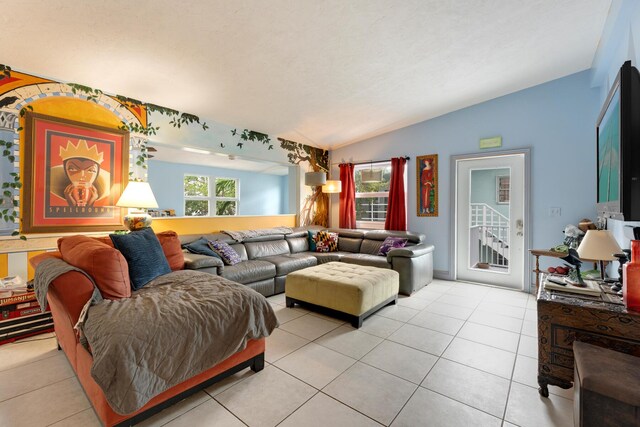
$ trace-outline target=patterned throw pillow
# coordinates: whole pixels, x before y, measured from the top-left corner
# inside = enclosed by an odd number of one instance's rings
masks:
[[[377,255],[386,256],[391,249],[405,247],[408,240],[409,239],[397,237],[387,237],[384,241],[379,250]]]
[[[324,231],[319,231],[315,237],[316,247],[316,252],[336,252],[338,249],[338,234],[336,233]]]
[[[226,265],[234,265],[241,262],[241,259],[238,253],[230,246],[225,242],[215,240],[217,241],[209,241],[209,245],[212,250],[221,258]]]

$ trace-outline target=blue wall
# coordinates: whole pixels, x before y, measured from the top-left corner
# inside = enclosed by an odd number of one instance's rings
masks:
[[[609,90],[620,68],[625,61],[631,60],[633,65],[640,69],[640,2],[636,0],[613,0],[611,8],[592,66],[592,86],[600,88],[600,106],[604,103]]]
[[[148,179],[161,209],[175,209],[177,216],[184,216],[184,200],[183,179],[185,174],[203,175],[210,176],[212,181],[215,177],[228,178],[238,178],[240,182],[240,192],[239,215],[272,215],[289,213],[288,208],[289,203],[288,196],[289,188],[288,177],[227,169],[149,160]]]
[[[478,149],[479,138],[503,136],[503,150],[531,147],[531,243],[533,248],[549,248],[562,242],[564,225],[577,222],[584,217],[594,218],[596,182],[595,165],[595,123],[600,105],[599,90],[591,88],[590,71],[584,71],[457,111],[358,143],[332,151],[332,162],[373,160],[405,155],[412,157],[408,167],[408,229],[427,234],[427,240],[436,246],[434,257],[435,268],[440,275],[448,274],[452,264],[449,258],[451,242],[451,198],[454,193],[450,177],[450,156],[454,155],[492,151]],[[439,217],[417,217],[416,212],[416,175],[415,156],[435,153],[439,154]],[[337,224],[338,203],[334,198],[332,209],[332,223]],[[549,207],[561,207],[561,217],[549,217]]]

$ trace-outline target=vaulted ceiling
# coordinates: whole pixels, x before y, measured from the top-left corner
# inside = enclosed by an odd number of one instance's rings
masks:
[[[215,1],[121,0],[99,1],[65,0],[0,0],[2,44],[0,62],[19,70],[67,82],[79,83],[195,114],[203,118],[327,148],[338,147],[589,68],[595,55],[611,0],[352,0],[300,1],[271,0]]]

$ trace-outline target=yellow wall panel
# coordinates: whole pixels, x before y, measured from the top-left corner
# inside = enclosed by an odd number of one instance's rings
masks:
[[[28,261],[27,268],[27,280],[31,280],[34,276],[35,270]],[[36,256],[45,252],[46,251],[31,251],[33,252],[28,252],[27,257],[27,261]]]
[[[237,230],[258,229],[282,226],[295,227],[296,223],[296,215],[277,215],[275,216],[252,216],[220,217],[167,218],[154,218],[152,224],[152,228],[157,232],[172,230],[180,234],[204,234],[216,232],[223,230]]]
[[[8,276],[8,255],[6,254],[0,254],[0,277],[4,277]]]

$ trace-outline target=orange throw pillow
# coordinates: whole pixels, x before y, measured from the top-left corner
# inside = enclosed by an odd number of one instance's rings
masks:
[[[166,258],[172,271],[183,270],[184,268],[184,254],[182,250],[181,243],[176,232],[172,231],[164,231],[166,232],[157,233],[156,235],[162,247],[163,252]]]
[[[92,238],[80,235],[65,237],[58,239],[58,248],[64,261],[83,270],[93,278],[104,299],[116,300],[131,297],[131,288],[127,262],[122,254],[118,250]]]
[[[101,237],[93,237],[95,240],[105,244],[110,247],[115,248],[113,242],[109,236],[105,236]]]

